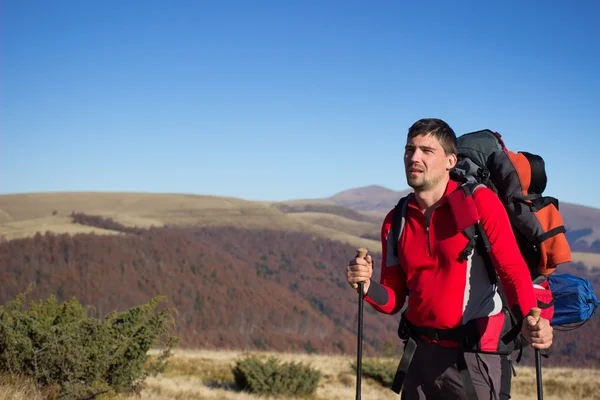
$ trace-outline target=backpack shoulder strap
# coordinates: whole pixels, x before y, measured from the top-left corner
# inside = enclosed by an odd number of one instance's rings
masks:
[[[480,214],[473,197],[474,192],[481,187],[486,187],[486,185],[475,181],[467,181],[459,186],[456,190],[456,194],[453,193],[449,201],[457,228],[467,238],[468,242],[466,246],[461,253],[461,258],[466,261],[477,248],[479,252],[486,260],[485,264],[489,278],[491,283],[497,283],[496,273],[488,254],[491,250],[491,245],[488,237],[480,221]]]
[[[404,226],[405,217],[406,213],[406,208],[408,201],[411,197],[413,193],[401,198],[398,202],[394,209],[392,218],[391,235],[393,247],[393,253],[396,258],[398,258],[398,242]]]
[[[520,312],[510,308],[507,298],[495,268],[490,254],[491,250],[491,244],[487,234],[479,219],[477,223],[473,228],[475,235],[474,245],[478,248],[479,253],[485,260],[484,264],[491,284],[496,285],[496,289],[500,297],[505,314],[510,320],[509,326],[503,327],[502,334],[502,340],[507,343],[510,342],[519,342],[517,346],[519,353],[516,362],[520,362],[522,351],[522,344],[519,339],[519,335],[521,327],[520,318]],[[479,214],[476,203],[473,202],[478,213]]]

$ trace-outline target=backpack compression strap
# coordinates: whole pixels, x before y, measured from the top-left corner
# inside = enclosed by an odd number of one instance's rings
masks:
[[[406,210],[406,206],[408,203],[408,201],[412,195],[412,193],[400,199],[394,209],[392,218],[391,235],[393,247],[393,253],[396,258],[398,258],[398,243],[401,233],[403,229],[404,225]]]

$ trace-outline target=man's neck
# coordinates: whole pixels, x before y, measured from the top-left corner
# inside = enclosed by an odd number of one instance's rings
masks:
[[[428,211],[440,201],[444,194],[446,190],[448,181],[445,183],[441,183],[436,187],[426,191],[415,191],[415,199],[420,209],[424,212]]]

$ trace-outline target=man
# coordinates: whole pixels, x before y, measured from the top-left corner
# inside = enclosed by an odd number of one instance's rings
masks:
[[[466,399],[468,395],[482,399],[497,399],[500,386],[501,370],[501,358],[497,354],[463,351],[458,339],[443,332],[462,332],[461,327],[478,325],[482,347],[491,342],[504,322],[501,300],[493,285],[482,279],[486,273],[482,258],[463,260],[460,255],[468,239],[458,231],[447,202],[448,196],[458,187],[458,183],[450,179],[450,172],[457,163],[457,149],[455,132],[444,121],[437,119],[418,120],[409,130],[404,155],[406,179],[413,192],[407,201],[402,234],[396,244],[389,240],[394,209],[390,211],[384,220],[381,233],[382,247],[382,266],[380,282],[372,280],[372,257],[351,260],[347,268],[347,280],[353,288],[358,288],[358,282],[364,282],[365,300],[380,313],[394,314],[402,309],[408,296],[407,309],[402,318],[404,325],[418,330],[407,343],[414,343],[412,359],[404,375],[402,393],[403,399]],[[552,329],[548,320],[541,318],[537,321],[528,314],[537,304],[527,265],[521,255],[506,212],[497,195],[487,187],[481,187],[473,193],[481,224],[491,244],[490,259],[499,277],[510,307],[522,321],[521,334],[535,349],[548,349],[552,343]],[[393,245],[398,247],[398,258],[393,255]],[[424,334],[435,330],[435,335]]]

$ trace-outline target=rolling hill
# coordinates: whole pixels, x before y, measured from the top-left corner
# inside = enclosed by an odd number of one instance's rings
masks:
[[[127,226],[147,227],[180,226],[210,227],[215,226],[231,226],[246,229],[268,229],[307,233],[324,238],[328,238],[359,247],[364,246],[374,248],[377,242],[321,224],[315,224],[293,216],[293,208],[286,207],[284,203],[276,204],[248,201],[240,199],[210,196],[178,194],[122,193],[38,193],[31,194],[0,195],[0,238],[7,240],[34,236],[36,232],[79,233],[114,234],[109,230],[104,230],[94,227],[84,227],[71,222],[70,215],[78,212],[110,218]],[[323,209],[316,207],[319,211],[339,216],[342,226],[360,214],[332,203],[326,203]],[[362,222],[369,221],[375,223],[375,219],[366,219]],[[366,227],[365,231],[371,232],[370,227]],[[348,218],[344,213],[353,216]]]

